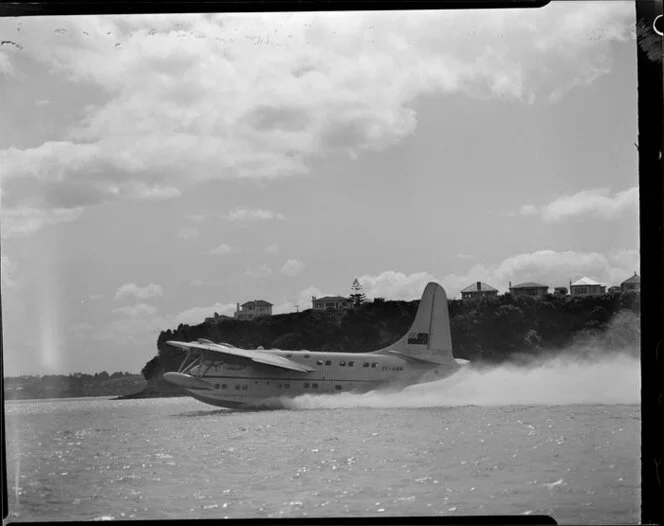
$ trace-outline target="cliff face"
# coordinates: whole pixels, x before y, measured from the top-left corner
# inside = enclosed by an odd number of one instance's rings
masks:
[[[449,300],[450,320],[455,357],[494,363],[509,360],[512,356],[562,350],[580,339],[597,336],[606,332],[610,322],[619,312],[622,317],[621,334],[610,341],[638,343],[639,295],[634,293],[616,293],[588,297],[550,296],[540,300],[527,297],[515,297],[508,295],[471,301]],[[181,392],[160,378],[165,371],[177,370],[185,354],[165,344],[169,340],[189,341],[204,337],[216,342],[225,342],[244,348],[256,347],[335,352],[363,352],[380,349],[396,341],[407,332],[414,318],[419,302],[385,301],[364,304],[348,312],[317,312],[312,310],[245,321],[226,319],[217,324],[181,325],[176,329],[163,331],[157,340],[158,354],[141,370],[148,383],[147,390],[154,395],[161,393],[177,394]]]

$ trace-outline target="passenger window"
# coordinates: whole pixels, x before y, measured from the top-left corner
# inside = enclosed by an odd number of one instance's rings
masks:
[[[368,362],[363,362],[363,367],[369,367],[370,365],[370,363]]]
[[[318,388],[318,384],[317,383],[313,383],[312,386],[315,390],[316,389]]]
[[[277,383],[276,386],[277,388],[281,388],[282,386],[282,384],[281,383]]]
[[[306,354],[302,357],[306,359],[310,358],[310,355],[309,354]]]
[[[239,385],[235,385],[235,390],[240,390],[241,388],[241,386]]]
[[[220,384],[216,383],[218,384],[215,384],[215,389],[219,389],[220,388]]]
[[[286,358],[290,358],[292,357],[292,353],[288,353],[290,354],[286,354]]]
[[[242,388],[242,390],[246,390],[248,389],[248,385],[244,385]]]
[[[221,388],[223,389],[227,389],[227,384],[222,384]]]
[[[325,361],[325,365],[327,366],[331,365],[331,361],[330,360],[326,360],[328,361]]]
[[[346,364],[346,362],[344,361],[340,361],[339,364],[341,366],[345,366]]]
[[[377,363],[372,363],[371,366],[373,368],[375,368],[377,365]]]
[[[317,360],[316,363],[316,365],[322,366],[324,362],[321,360]]]
[[[342,390],[342,386],[340,385],[336,385],[335,388],[335,390]]]
[[[284,388],[288,389],[289,387],[290,389],[290,385],[291,384],[288,383],[284,384]]]
[[[350,367],[354,366],[354,361],[349,361],[348,364],[349,368]]]
[[[309,388],[310,386],[310,384],[308,383],[304,383],[304,388]]]

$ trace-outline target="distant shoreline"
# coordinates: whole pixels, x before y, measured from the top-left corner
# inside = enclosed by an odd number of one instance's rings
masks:
[[[3,378],[3,388],[4,399],[8,401],[29,400],[70,399],[126,396],[144,390],[148,383],[142,374],[135,374],[124,372],[109,373],[105,372],[90,374],[76,373],[68,375],[27,375]]]

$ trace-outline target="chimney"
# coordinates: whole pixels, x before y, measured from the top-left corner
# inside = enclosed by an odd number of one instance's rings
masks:
[[[237,302],[236,307],[236,312],[240,312],[240,306],[239,302]]]
[[[481,291],[481,283],[482,282],[478,281],[476,283],[476,289],[477,291]]]
[[[512,284],[510,280],[509,282],[509,289],[513,288],[512,287]]]

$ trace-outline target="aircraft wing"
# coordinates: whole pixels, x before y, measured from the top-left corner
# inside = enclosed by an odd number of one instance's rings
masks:
[[[306,373],[316,370],[315,369],[301,364],[287,358],[264,352],[242,349],[234,347],[228,347],[210,342],[210,343],[167,341],[169,345],[187,350],[199,350],[203,355],[203,360],[212,362],[219,361],[249,365],[250,362],[257,363],[283,369]]]

